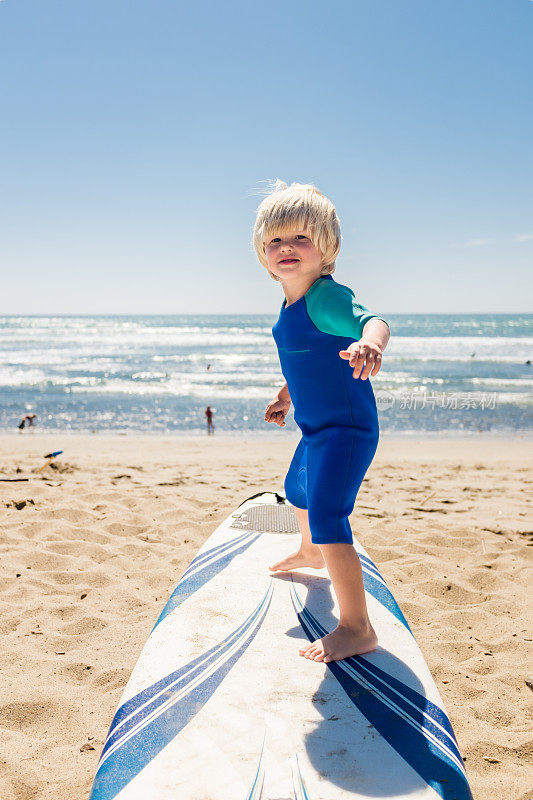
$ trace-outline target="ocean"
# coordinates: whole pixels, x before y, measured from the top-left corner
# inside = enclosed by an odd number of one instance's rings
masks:
[[[0,429],[14,432],[25,413],[36,413],[36,430],[74,432],[205,433],[205,408],[209,403],[214,413],[215,435],[248,432],[281,435],[279,426],[264,422],[265,407],[283,384],[276,348],[270,331],[278,315],[247,315],[117,316],[0,316]],[[533,314],[399,315],[387,315],[392,334],[379,374],[371,379],[377,401],[381,431],[399,434],[488,432],[506,434],[531,431],[533,420]],[[297,429],[290,411],[284,431]]]

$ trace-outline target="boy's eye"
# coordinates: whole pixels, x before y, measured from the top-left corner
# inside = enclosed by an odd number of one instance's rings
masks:
[[[281,241],[280,237],[275,237],[270,240],[270,244],[272,244],[277,243]],[[309,238],[305,235],[299,234],[294,236],[295,239],[305,239]]]

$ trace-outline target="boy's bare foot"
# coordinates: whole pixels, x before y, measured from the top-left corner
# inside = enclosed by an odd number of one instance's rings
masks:
[[[286,571],[302,567],[310,567],[319,569],[325,566],[325,562],[321,553],[319,546],[315,545],[314,547],[304,550],[301,549],[269,567],[270,571]]]
[[[356,630],[339,625],[336,629],[322,638],[311,643],[306,647],[299,650],[300,655],[311,660],[329,662],[341,660],[348,657],[369,652],[375,649],[378,643],[377,635],[370,624],[362,629]]]

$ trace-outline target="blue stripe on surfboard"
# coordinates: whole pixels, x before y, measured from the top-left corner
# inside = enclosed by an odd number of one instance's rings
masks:
[[[357,554],[361,562],[363,574],[363,578],[365,590],[381,603],[385,607],[401,622],[412,635],[412,632],[404,615],[386,584],[385,580],[372,560],[361,552],[357,551]]]
[[[410,687],[386,673],[363,656],[356,656],[337,662],[329,662],[327,666],[344,690],[350,700],[394,749],[444,800],[473,800],[452,728],[444,711]],[[291,582],[291,594],[296,613],[304,631],[311,642],[329,633],[302,603]]]
[[[263,797],[264,781],[264,771],[259,772],[259,768],[251,791],[248,796],[247,800],[259,800]]]
[[[222,642],[191,662],[137,695],[119,708],[112,723],[93,785],[90,800],[111,800],[183,729],[205,704],[248,647],[258,631],[266,615],[272,595],[273,585],[272,580],[263,599],[242,625]]]
[[[199,554],[193,559],[185,571],[183,577],[187,576],[200,565],[209,560],[215,555],[221,554],[225,551],[241,543],[252,536],[253,531],[248,530],[240,535],[228,541],[226,541]]]
[[[130,730],[136,728],[142,720],[158,709],[168,696],[182,689],[183,685],[189,683],[211,667],[215,659],[220,658],[247,630],[254,618],[250,617],[225,640],[177,670],[140,692],[125,703],[117,710],[102,752],[101,761],[105,757],[108,751],[129,734]]]
[[[264,781],[264,769],[262,764],[264,749],[264,737],[257,770],[252,787],[246,799],[247,800],[261,800],[263,795]]]
[[[357,552],[358,556],[361,561],[362,565],[366,567],[368,571],[373,573],[376,577],[380,579],[385,583],[385,580],[373,561],[369,557],[358,551]]]
[[[134,728],[154,710],[185,685],[189,684],[205,671],[210,669],[212,665],[243,637],[261,611],[261,603],[244,622],[224,640],[188,663],[140,692],[125,703],[117,710],[109,731],[100,760],[102,762],[106,756],[106,753],[128,734],[128,731]]]
[[[386,585],[383,580],[368,572],[366,564],[362,562],[363,581],[365,590],[377,600],[395,616],[406,628],[412,636],[412,632],[405,617],[392,594]]]
[[[443,745],[451,749],[462,769],[462,761],[453,730],[445,712],[422,695],[391,675],[385,672],[366,658],[357,656],[353,659],[344,659],[342,665],[345,670],[357,669],[362,678],[366,680],[370,677],[374,680],[376,688],[398,705],[401,711],[410,714],[413,705],[418,712],[428,715],[429,719],[423,718],[426,730],[434,735],[439,733],[439,727],[444,729]],[[302,603],[296,592],[294,592],[304,616],[312,626],[315,633],[320,637],[326,635],[328,632]]]
[[[232,540],[211,549],[193,559],[162,611],[151,632],[173,611],[184,601],[221,571],[238,555],[244,552],[261,534],[248,531]]]
[[[295,800],[310,800],[301,772],[297,754],[295,754],[296,766],[298,774],[298,780],[295,782],[294,773],[293,769],[293,784],[294,796]]]

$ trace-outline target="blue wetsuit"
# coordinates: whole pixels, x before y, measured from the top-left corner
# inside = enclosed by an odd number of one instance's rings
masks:
[[[348,361],[339,357],[339,352],[361,338],[363,327],[369,319],[377,317],[357,302],[351,289],[334,281],[330,274],[319,278],[303,297],[288,306],[283,302],[279,317],[272,331],[278,350],[281,366],[294,407],[294,418],[302,433],[285,480],[286,497],[294,506],[308,510],[309,522],[313,543],[353,543],[348,516],[353,511],[356,495],[377,448],[379,432],[376,404],[370,380],[355,379]]]

